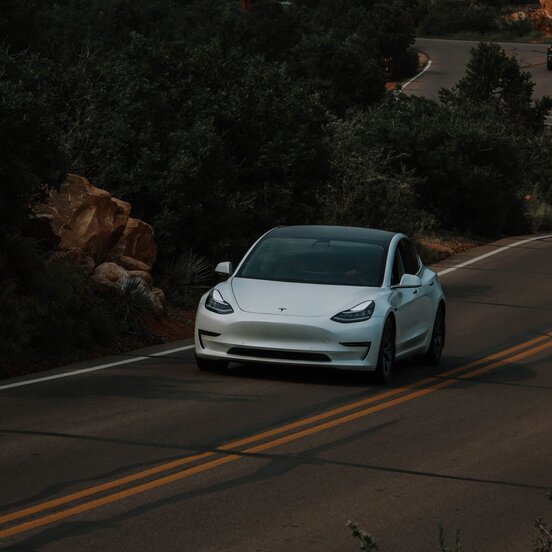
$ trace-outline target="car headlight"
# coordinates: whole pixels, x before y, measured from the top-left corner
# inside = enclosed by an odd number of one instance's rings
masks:
[[[206,300],[205,304],[205,308],[210,311],[220,314],[229,314],[234,312],[234,311],[230,304],[224,300],[223,296],[217,289],[213,289],[209,294]]]
[[[331,320],[342,323],[349,323],[363,321],[370,319],[374,311],[375,307],[374,301],[370,300],[361,303],[347,310],[341,312],[332,317]]]

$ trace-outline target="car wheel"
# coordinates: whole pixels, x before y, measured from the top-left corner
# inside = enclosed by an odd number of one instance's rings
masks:
[[[441,358],[445,343],[446,330],[445,311],[443,304],[440,304],[436,313],[430,345],[428,350],[423,357],[424,362],[431,365],[438,365]]]
[[[395,326],[392,318],[388,318],[385,323],[382,335],[378,357],[377,367],[374,374],[376,383],[384,384],[389,381],[392,373],[395,362]]]
[[[226,361],[213,360],[199,357],[195,354],[195,361],[197,366],[200,371],[211,372],[221,372],[225,370],[228,366],[228,362]]]

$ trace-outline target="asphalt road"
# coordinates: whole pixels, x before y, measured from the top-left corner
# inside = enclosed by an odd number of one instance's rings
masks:
[[[404,92],[408,94],[420,95],[433,99],[438,99],[438,91],[442,88],[451,88],[465,73],[466,64],[470,56],[470,49],[479,43],[472,41],[453,41],[449,40],[420,38],[416,40],[415,47],[427,54],[431,60],[431,67],[419,78],[414,81],[405,88]],[[534,97],[552,96],[552,71],[548,71],[546,67],[546,55],[547,45],[542,44],[500,43],[507,53],[516,56],[523,70],[530,72],[535,83]]]
[[[359,376],[351,373],[235,366],[225,375],[197,373],[189,350],[53,380],[6,388],[16,381],[0,381],[0,549],[41,551],[236,551],[307,552],[359,550],[345,523],[350,519],[377,537],[382,552],[437,550],[437,527],[442,523],[449,537],[459,527],[465,552],[531,551],[534,517],[541,516],[552,522],[552,506],[545,493],[552,485],[552,370],[552,237],[512,248],[441,276],[448,301],[448,341],[442,365],[437,369],[414,363],[401,364],[390,387],[367,386]],[[504,240],[445,261],[441,270],[519,240]]]

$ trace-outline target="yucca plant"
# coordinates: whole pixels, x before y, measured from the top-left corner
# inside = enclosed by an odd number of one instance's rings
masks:
[[[537,535],[534,541],[533,552],[552,552],[552,531],[546,527],[545,522],[540,518],[535,519],[535,526],[537,530]]]
[[[378,546],[374,538],[363,530],[359,528],[358,524],[349,520],[346,525],[351,529],[353,536],[359,541],[360,545],[360,550],[367,552],[375,552],[378,550]]]
[[[445,534],[443,526],[439,524],[438,532],[438,536],[439,548],[440,552],[461,552],[460,533],[459,529],[456,530],[455,535],[454,544],[453,548],[449,548],[445,543]]]
[[[137,332],[141,332],[144,330],[146,317],[154,314],[154,305],[149,291],[146,287],[142,279],[137,277],[130,277],[120,281],[118,285],[118,292],[114,297],[113,309],[121,328],[126,331]]]
[[[188,250],[177,257],[166,266],[164,273],[161,279],[161,287],[170,298],[175,303],[185,306],[190,306],[192,302],[195,302],[196,296],[201,289],[206,286],[213,275],[213,267],[205,257],[191,250]]]

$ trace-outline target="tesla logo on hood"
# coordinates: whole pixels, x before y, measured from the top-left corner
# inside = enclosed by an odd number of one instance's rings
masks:
[[[283,307],[279,307],[280,312],[284,312],[282,311],[287,310],[287,308]]]

